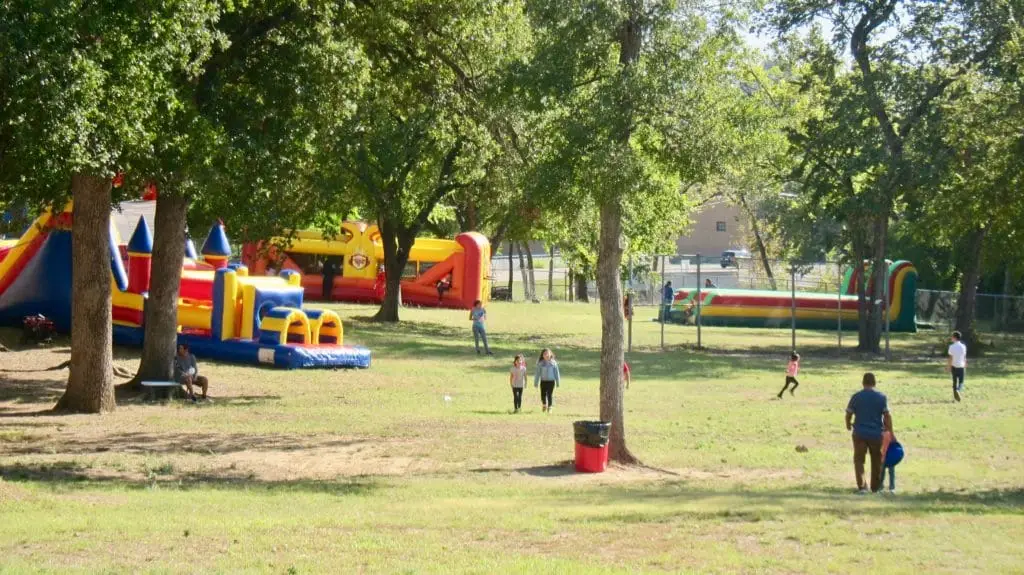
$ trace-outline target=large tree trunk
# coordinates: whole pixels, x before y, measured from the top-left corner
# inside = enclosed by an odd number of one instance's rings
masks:
[[[70,372],[66,391],[54,409],[61,411],[96,413],[113,411],[115,407],[112,366],[112,344],[111,257],[109,245],[111,198],[111,178],[78,174],[74,174],[71,184],[74,207],[72,233],[72,315]]]
[[[622,311],[621,269],[622,249],[620,242],[622,230],[622,207],[618,198],[604,201],[600,208],[601,228],[597,278],[600,297],[602,324],[600,395],[600,419],[611,423],[609,446],[609,459],[625,463],[635,463],[636,459],[627,448],[624,421],[623,374],[624,352],[624,321]]]
[[[582,271],[577,271],[574,276],[575,282],[575,301],[583,303],[589,303],[588,285],[588,281],[589,274]]]
[[[876,219],[874,232],[875,244],[875,251],[873,261],[873,297],[874,303],[869,316],[870,352],[881,353],[880,343],[883,335],[886,317],[885,315],[889,304],[885,300],[890,297],[887,283],[888,273],[888,263],[886,259],[889,216],[889,210],[884,214],[879,214]]]
[[[173,377],[173,359],[176,351],[178,300],[185,246],[188,201],[185,197],[167,193],[163,188],[157,198],[154,231],[154,245],[152,257],[152,272],[145,310],[144,344],[139,369],[131,384],[136,386],[143,380],[169,381]]]
[[[409,234],[399,232],[396,226],[383,217],[378,220],[385,259],[385,295],[380,308],[374,317],[374,321],[387,322],[398,322],[401,303],[401,279],[403,271],[408,261],[412,240],[408,239]]]
[[[536,283],[535,268],[531,250],[530,247],[529,242],[524,241],[522,245],[526,252],[528,273],[530,300],[537,301]]]
[[[621,264],[623,250],[622,241],[622,199],[620,190],[609,190],[600,200],[600,231],[598,257],[597,283],[602,319],[601,374],[600,381],[600,416],[602,421],[610,421],[609,459],[623,463],[637,463],[636,459],[627,448],[624,421],[623,388],[623,368],[625,347],[624,320],[622,311]],[[619,61],[620,69],[624,75],[639,62],[643,30],[641,23],[641,3],[630,3],[627,18],[621,24]],[[633,104],[627,95],[619,104],[622,110],[623,130],[616,137],[616,143],[627,155],[630,149],[631,129],[634,113]]]
[[[469,198],[464,206],[463,214],[461,218],[459,218],[460,228],[460,232],[464,233],[474,231],[478,231],[479,226],[476,206],[473,199]]]
[[[519,266],[521,278],[523,285],[524,295],[524,299],[528,301],[532,299],[532,292],[531,294],[529,279],[527,274],[526,263],[524,256],[524,242],[518,242],[516,246],[518,253]]]
[[[888,218],[888,210],[883,214],[877,214],[871,223],[871,238],[872,242],[870,271],[872,276],[866,279],[870,292],[869,296],[860,302],[859,318],[858,351],[880,353],[880,341],[884,324],[884,304],[880,303],[886,290],[884,284],[887,266],[885,258],[887,246]]]
[[[978,227],[971,231],[967,237],[966,245],[967,251],[962,269],[960,294],[958,294],[955,329],[961,332],[963,342],[967,345],[969,355],[975,356],[980,354],[980,346],[978,346],[978,335],[975,329],[975,319],[977,288],[981,274],[982,262],[982,253],[987,229]]]

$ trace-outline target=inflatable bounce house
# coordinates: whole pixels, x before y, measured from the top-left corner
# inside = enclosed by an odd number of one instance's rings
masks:
[[[380,303],[384,298],[383,247],[378,227],[359,222],[344,222],[337,239],[328,238],[320,231],[297,231],[294,238],[274,238],[263,244],[248,244],[243,247],[242,259],[254,275],[266,273],[266,270],[290,270],[301,273],[303,288],[308,299],[371,303]],[[401,280],[402,303],[409,305],[471,309],[475,300],[487,301],[490,290],[488,276],[490,257],[489,241],[478,232],[461,233],[453,240],[417,238],[412,246],[409,259]]]
[[[251,277],[243,265],[229,265],[230,246],[222,224],[215,223],[202,249],[202,260],[196,259],[194,245],[187,243],[178,303],[179,342],[187,343],[196,356],[232,362],[272,365],[285,368],[326,367],[370,367],[370,351],[361,347],[344,346],[342,321],[330,310],[303,309],[303,291],[298,273],[286,270],[276,277]],[[71,319],[71,223],[73,215],[70,204],[60,213],[46,211],[15,244],[0,248],[0,324],[19,325],[25,316],[42,313],[51,319],[59,330],[68,331]],[[125,345],[142,345],[144,313],[151,273],[152,236],[143,216],[123,251],[112,222],[110,232],[110,254],[112,285],[114,340]]]
[[[709,326],[770,327],[789,327],[791,320],[792,294],[788,291],[750,290],[708,288],[700,290],[701,312],[701,324]],[[835,293],[796,292],[796,327],[803,329],[836,329],[838,317],[847,329],[856,329],[858,317],[857,286],[864,269],[850,268],[844,276],[842,297]],[[889,312],[890,330],[894,332],[916,332],[915,301],[917,285],[917,271],[911,263],[906,261],[897,261],[889,263]],[[697,295],[697,290],[684,288],[676,292],[669,316],[670,321],[685,322],[694,314]],[[869,299],[876,298],[873,283],[869,281],[867,291]]]

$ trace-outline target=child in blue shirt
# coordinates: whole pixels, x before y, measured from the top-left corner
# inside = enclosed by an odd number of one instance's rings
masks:
[[[472,329],[474,338],[474,342],[477,354],[481,353],[480,344],[481,338],[483,342],[483,348],[487,355],[494,355],[489,349],[486,334],[485,321],[487,315],[481,300],[476,300],[470,313],[469,318],[472,322]]]
[[[550,349],[544,348],[541,353],[536,367],[534,384],[535,388],[539,386],[541,391],[542,407],[542,411],[550,413],[553,407],[553,390],[560,385],[560,374],[558,365]]]
[[[884,483],[886,472],[888,472],[889,480],[889,492],[894,493],[896,489],[895,481],[895,466],[901,462],[904,457],[904,451],[903,447],[896,439],[892,432],[886,430],[883,434],[882,456],[883,464],[881,482]]]

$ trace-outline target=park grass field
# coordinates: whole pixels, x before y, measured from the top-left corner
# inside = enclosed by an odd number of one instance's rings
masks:
[[[646,464],[591,476],[572,473],[572,421],[597,416],[600,321],[596,304],[493,304],[488,308],[494,358],[474,354],[464,311],[404,310],[401,326],[367,323],[372,307],[336,306],[346,319],[346,339],[375,350],[370,371],[280,371],[204,363],[201,368],[213,381],[213,401],[205,404],[124,402],[113,415],[55,416],[44,413],[62,392],[62,372],[38,371],[67,359],[67,344],[0,355],[0,572],[545,573],[721,572],[726,573],[1019,573],[1024,569],[1024,397],[1021,340],[1004,340],[970,367],[964,403],[952,403],[935,333],[894,338],[892,364],[839,351],[834,333],[799,332],[798,345],[804,357],[797,395],[773,400],[782,382],[790,334],[784,330],[706,329],[698,352],[693,327],[666,326],[667,351],[660,351],[660,325],[639,318],[634,322],[633,387],[627,393],[627,424],[631,448]],[[889,398],[898,437],[908,449],[895,496],[854,494],[849,435],[842,424],[845,403],[865,370],[876,371]],[[544,345],[556,350],[564,377],[553,414],[543,414],[532,386],[519,415],[512,415],[506,371],[516,351],[533,358]],[[134,367],[134,350],[117,350],[119,365]],[[0,332],[0,340],[11,346],[13,332]]]

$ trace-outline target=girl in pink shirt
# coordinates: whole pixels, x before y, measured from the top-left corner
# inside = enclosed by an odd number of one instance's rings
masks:
[[[786,377],[784,386],[778,394],[777,398],[782,399],[784,393],[791,383],[793,384],[790,390],[791,395],[794,395],[795,389],[798,387],[799,383],[796,377],[799,372],[799,366],[800,356],[795,352],[793,352],[787,367]]]

